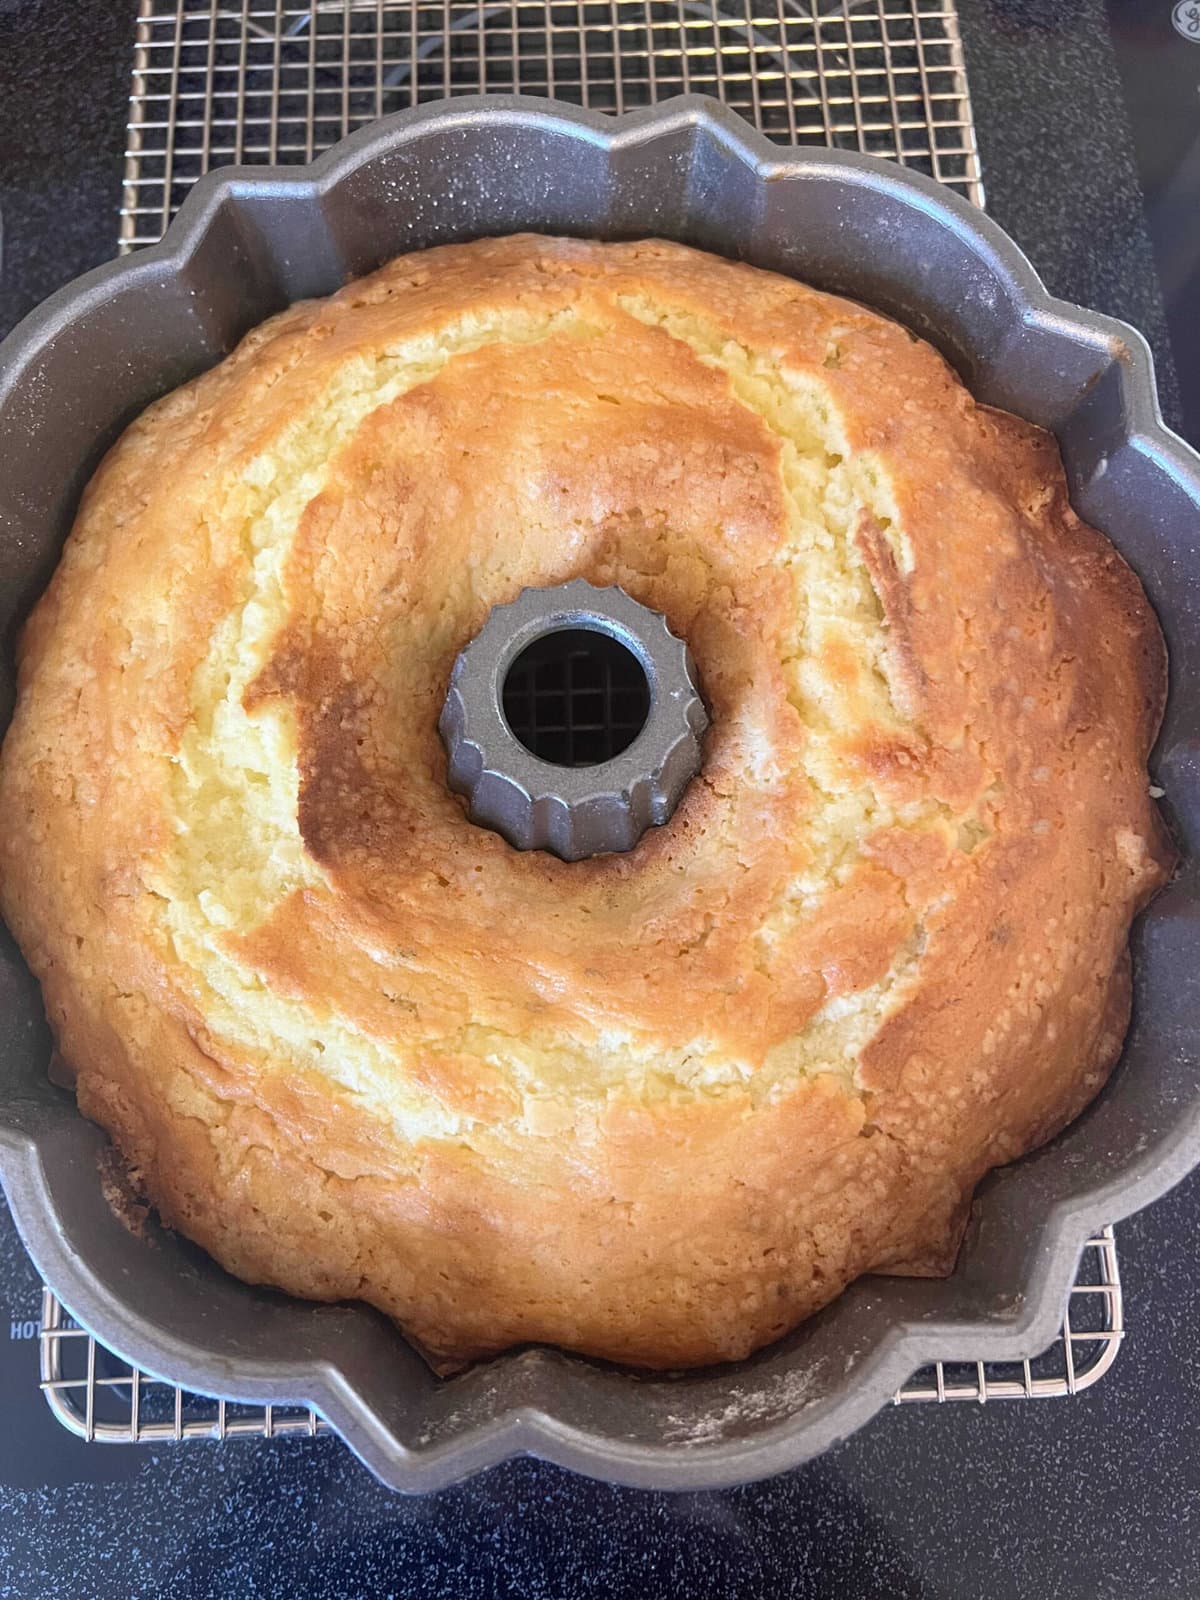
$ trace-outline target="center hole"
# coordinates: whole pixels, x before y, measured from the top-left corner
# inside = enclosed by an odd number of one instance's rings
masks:
[[[612,759],[629,747],[644,727],[650,710],[650,693],[645,671],[635,654],[609,634],[594,629],[571,628],[544,635],[526,647],[510,666],[503,685],[503,711],[511,731],[525,748],[546,763],[573,768],[597,765]]]

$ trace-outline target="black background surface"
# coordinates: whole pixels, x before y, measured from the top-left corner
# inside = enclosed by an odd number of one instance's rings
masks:
[[[201,1444],[165,1449],[83,1446],[57,1428],[36,1391],[36,1341],[5,1338],[11,1324],[38,1316],[38,1281],[0,1212],[0,1597],[82,1596],[513,1596],[525,1600],[572,1600],[576,1596],[856,1596],[1161,1597],[1200,1594],[1194,1559],[1200,1507],[1200,1304],[1194,1278],[1200,1178],[1118,1229],[1130,1333],[1113,1371],[1075,1400],[886,1411],[852,1440],[804,1469],[747,1490],[675,1497],[607,1488],[535,1462],[514,1462],[433,1498],[406,1501],[381,1489],[336,1440]],[[1200,443],[1200,179],[1200,48],[1172,33],[1169,0],[959,0],[990,211],[1026,249],[1054,292],[1134,321],[1154,345],[1168,419]],[[0,333],[59,284],[113,254],[133,23],[133,0],[0,0],[0,209],[4,225]]]

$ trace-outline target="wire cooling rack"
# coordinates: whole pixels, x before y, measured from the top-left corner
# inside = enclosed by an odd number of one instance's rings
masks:
[[[680,92],[712,92],[777,141],[872,151],[923,171],[982,205],[983,192],[956,14],[948,0],[448,0],[322,0],[310,6],[260,0],[139,0],[119,241],[122,252],[157,240],[194,181],[213,165],[308,161],[353,129],[383,114],[456,93],[515,91],[552,96],[619,113]],[[69,1430],[91,1441],[129,1442],[322,1434],[328,1425],[308,1408],[246,1406],[192,1394],[128,1366],[76,1325],[50,1290],[45,1289],[40,1344],[41,1385],[52,1411]],[[896,1404],[1069,1396],[1094,1384],[1115,1360],[1125,1325],[1114,1233],[1107,1228],[1086,1245],[1058,1339],[1038,1358],[1015,1363],[938,1363],[915,1374],[895,1396]]]
[[[247,1405],[200,1396],[146,1375],[115,1356],[72,1320],[49,1289],[44,1289],[40,1346],[41,1386],[53,1413],[68,1430],[92,1442],[131,1443],[318,1435],[330,1431],[327,1423],[309,1408]],[[1086,1244],[1058,1339],[1038,1357],[1018,1362],[938,1363],[920,1370],[896,1393],[895,1404],[1052,1398],[1078,1394],[1102,1377],[1116,1357],[1124,1329],[1119,1267],[1112,1229],[1108,1227]]]
[[[375,117],[453,94],[521,91],[621,113],[685,91],[717,95],[779,142],[831,145],[888,156],[951,185],[979,204],[984,199],[956,16],[948,0],[576,0],[322,0],[316,6],[257,0],[141,0],[137,22],[121,227],[122,249],[156,241],[193,181],[212,165],[306,161]]]

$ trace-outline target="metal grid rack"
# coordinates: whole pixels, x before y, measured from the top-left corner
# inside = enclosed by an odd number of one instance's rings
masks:
[[[927,172],[982,205],[983,191],[953,0],[431,0],[321,0],[309,5],[263,0],[139,0],[119,243],[122,252],[156,241],[195,180],[209,168],[227,163],[304,162],[376,116],[455,93],[519,90],[620,113],[682,91],[714,93],[777,141],[867,150]],[[328,1429],[309,1408],[247,1406],[194,1395],[133,1369],[80,1329],[46,1288],[40,1342],[41,1385],[52,1411],[69,1430],[92,1441],[126,1442],[315,1435]],[[915,1374],[895,1396],[896,1404],[1073,1396],[1101,1378],[1115,1359],[1125,1327],[1115,1239],[1109,1227],[1086,1245],[1058,1339],[1038,1358],[1015,1363],[938,1363]]]
[[[646,674],[632,652],[611,636],[596,631],[568,630],[554,633],[527,646],[508,671],[502,688],[505,720],[522,745],[543,760],[565,767],[592,766],[612,758],[628,748],[647,722],[650,700]]]
[[[304,162],[375,117],[453,94],[520,91],[619,113],[684,92],[713,93],[779,142],[830,145],[880,154],[934,176],[981,205],[982,187],[956,15],[951,0],[323,0],[307,5],[280,0],[139,0],[121,226],[121,249],[156,241],[197,176],[217,164]]]
[[[72,1321],[50,1290],[44,1289],[40,1346],[41,1386],[54,1416],[69,1430],[85,1440],[112,1443],[160,1443],[170,1441],[312,1436],[329,1432],[328,1424],[309,1408],[239,1404],[196,1395],[145,1374],[119,1359]],[[1086,1245],[1058,1339],[1042,1355],[1025,1361],[940,1363],[921,1369],[895,1394],[894,1404],[1051,1398],[1076,1395],[1100,1379],[1115,1359],[1124,1330],[1121,1285],[1112,1228],[1106,1228]]]

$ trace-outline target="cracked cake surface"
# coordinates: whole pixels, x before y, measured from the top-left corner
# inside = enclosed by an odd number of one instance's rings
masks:
[[[884,316],[788,279],[667,243],[608,244],[519,236],[423,251],[264,323],[219,366],[150,407],[112,448],[86,492],[58,570],[22,635],[18,708],[0,758],[0,906],[35,974],[83,1111],[107,1128],[161,1216],[242,1277],[314,1298],[362,1298],[389,1312],[439,1370],[530,1340],[660,1369],[738,1358],[784,1333],[864,1272],[948,1272],[978,1178],[1051,1136],[1095,1095],[1117,1057],[1129,1014],[1129,923],[1171,866],[1144,769],[1165,694],[1164,644],[1140,584],[1110,544],[1073,514],[1053,439],[976,402],[935,350]],[[670,820],[627,853],[567,864],[471,825],[448,788],[437,722],[453,660],[496,604],[576,577],[624,587],[690,644],[712,716],[701,769]]]

